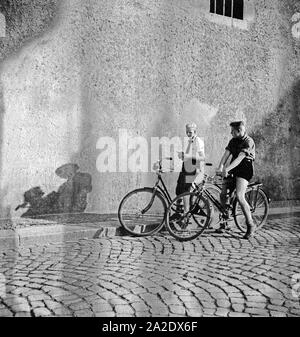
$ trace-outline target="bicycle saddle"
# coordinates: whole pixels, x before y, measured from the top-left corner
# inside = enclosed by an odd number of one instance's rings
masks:
[[[248,187],[260,186],[264,185],[260,182],[258,181],[254,182],[253,182],[248,185]]]

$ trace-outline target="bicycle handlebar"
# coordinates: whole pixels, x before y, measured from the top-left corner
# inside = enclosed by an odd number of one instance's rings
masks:
[[[173,160],[173,157],[165,157],[161,159],[160,159],[155,162],[154,162],[153,166],[153,170],[155,170],[157,172],[164,173],[164,171],[162,169],[162,161],[165,160],[169,160],[169,161]],[[171,172],[172,172],[172,170],[168,171]]]
[[[211,176],[207,174],[205,174],[204,182],[205,180],[205,182],[209,180],[210,181],[212,181],[216,179],[217,178],[221,178],[221,180],[222,180],[226,179],[222,176],[222,174],[218,172],[215,172],[217,173]],[[234,175],[230,174],[225,178],[232,178],[233,176]]]
[[[161,159],[160,159],[153,164],[153,169],[157,171],[163,172],[162,169],[162,165],[161,165],[163,160],[169,160],[169,161],[173,160],[173,157],[165,157]],[[208,162],[204,164],[206,165],[204,166],[213,166],[213,164]],[[172,171],[168,171],[171,172],[175,170],[170,170]]]

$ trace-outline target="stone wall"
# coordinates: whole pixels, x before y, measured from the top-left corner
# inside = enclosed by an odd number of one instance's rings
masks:
[[[115,212],[121,198],[129,189],[154,182],[154,173],[100,172],[96,164],[102,149],[98,146],[100,137],[111,137],[116,140],[117,152],[119,148],[118,138],[121,128],[133,136],[144,136],[150,142],[150,137],[163,137],[184,136],[184,124],[193,119],[199,126],[199,134],[205,139],[207,160],[217,164],[230,135],[229,122],[240,117],[246,120],[249,132],[255,139],[257,146],[256,177],[262,180],[273,200],[299,199],[299,88],[300,71],[299,62],[300,40],[294,27],[298,21],[291,22],[292,16],[300,11],[299,2],[295,0],[247,0],[249,11],[249,21],[245,27],[232,26],[210,18],[206,0],[103,0],[5,1],[0,9],[7,19],[7,36],[0,39],[1,47],[0,85],[1,209],[1,216],[19,215],[13,209],[22,202],[24,192],[37,185],[47,193],[57,189],[63,182],[54,172],[58,167],[69,162],[78,164],[81,171],[91,173],[93,189],[89,194],[88,212]],[[165,175],[170,188],[174,192],[177,174]],[[117,170],[120,166],[119,153],[116,154]]]

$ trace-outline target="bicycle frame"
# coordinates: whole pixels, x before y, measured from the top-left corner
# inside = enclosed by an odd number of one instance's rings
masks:
[[[162,178],[160,173],[157,173],[157,180],[154,187],[154,193],[158,190],[164,197],[168,203],[169,205],[172,201],[172,200],[167,188]],[[160,183],[162,186],[162,187],[159,185]]]
[[[226,213],[226,208],[212,195],[209,191],[204,188],[202,192],[203,193],[207,196],[218,209],[222,214]]]
[[[149,203],[141,212],[143,214],[147,212],[152,206],[155,196],[156,191],[159,191],[163,196],[168,203],[169,205],[172,201],[171,197],[163,180],[160,173],[157,173],[158,177],[154,187],[153,190],[154,190],[152,196],[152,197]],[[158,185],[161,183],[162,185],[162,187]]]
[[[205,186],[202,191],[212,202],[218,209],[222,214],[226,214],[227,210],[226,207],[224,207],[207,189],[206,191]],[[247,187],[246,192],[251,191],[256,191],[253,204],[252,202],[251,204],[251,211],[255,211],[257,203],[257,200],[258,192],[261,188],[261,184],[257,184],[255,185],[254,185]],[[236,198],[235,193],[231,198],[230,204],[232,205],[235,198],[235,196]],[[216,186],[218,186],[217,183]]]

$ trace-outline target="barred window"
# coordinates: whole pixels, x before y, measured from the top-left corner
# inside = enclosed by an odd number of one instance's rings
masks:
[[[243,20],[244,8],[244,1],[242,0],[210,0],[210,13],[212,13],[225,16],[230,17],[237,19]]]

